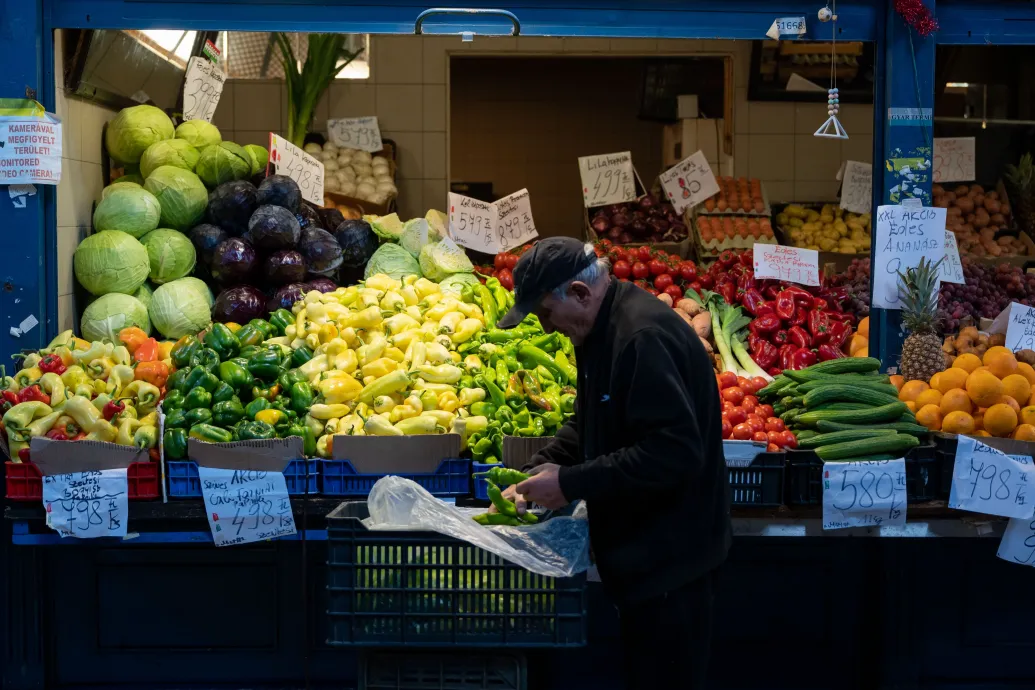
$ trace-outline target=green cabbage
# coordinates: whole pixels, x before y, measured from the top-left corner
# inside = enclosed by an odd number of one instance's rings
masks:
[[[111,230],[119,230],[138,238],[156,228],[161,214],[161,207],[157,198],[140,186],[130,183],[119,183],[106,188],[102,193],[102,200],[96,206],[93,216],[94,229],[98,231]]]
[[[473,273],[474,268],[464,251],[450,240],[445,239],[440,242],[425,245],[420,251],[419,264],[424,276],[431,280],[438,282],[455,273]]]
[[[449,276],[439,283],[441,292],[450,292],[461,293],[463,286],[477,287],[480,283],[479,279],[472,273],[457,273]]]
[[[189,334],[195,334],[207,327],[211,322],[209,295],[204,294],[193,279],[182,278],[159,286],[154,292],[149,315],[155,328],[167,338],[177,339]]]
[[[396,244],[386,243],[379,247],[367,263],[364,273],[364,279],[376,274],[385,274],[397,279],[401,279],[408,275],[421,275],[419,264],[409,252]]]
[[[175,137],[188,143],[198,149],[211,145],[218,144],[222,141],[221,133],[217,127],[206,121],[202,120],[192,120],[181,123],[175,130]]]
[[[242,147],[232,142],[224,141],[217,145],[211,145],[203,148],[196,166],[196,172],[203,182],[209,187],[215,187],[224,182],[249,178],[255,158]]]
[[[113,184],[120,184],[124,183],[129,184],[135,184],[142,187],[144,183],[144,178],[138,173],[128,173],[128,172],[117,179]]]
[[[145,307],[149,309],[151,304],[154,288],[150,283],[145,282],[131,295],[139,300]]]
[[[394,241],[399,240],[403,230],[403,224],[396,213],[393,213],[388,215],[379,217],[374,216],[368,217],[364,216],[364,220],[368,221],[375,233],[380,237],[387,240]]]
[[[147,251],[137,239],[124,232],[108,230],[96,233],[85,238],[76,249],[73,260],[74,273],[82,286],[93,295],[102,295],[113,292],[132,294],[146,280],[149,270],[149,263]]]
[[[134,181],[127,181],[124,176],[117,179],[102,190],[102,200],[106,198],[110,194],[115,191],[134,188],[137,189],[143,189],[142,185]]]
[[[196,252],[193,244],[187,236],[175,230],[161,228],[152,231],[140,239],[149,256],[151,282],[160,285],[184,277],[193,270],[196,260]]]
[[[448,236],[447,228],[448,222],[448,216],[443,212],[432,209],[426,213],[425,219],[428,221],[430,232],[433,233],[431,239],[436,240],[440,240]]]
[[[184,231],[191,228],[201,220],[207,206],[208,192],[198,176],[191,172],[178,167],[165,165],[154,170],[144,183],[144,187],[157,198],[161,206],[161,225]]]
[[[253,164],[251,174],[255,175],[267,168],[269,159],[269,153],[266,148],[258,145],[248,144],[243,147],[252,156]]]
[[[198,291],[205,300],[210,309],[214,304],[215,299],[208,285],[203,280],[189,276],[178,280],[179,283],[192,286]]]
[[[148,105],[140,105],[122,109],[108,125],[105,134],[106,149],[111,157],[123,163],[136,164],[146,149],[155,142],[173,138],[174,132],[172,121],[161,109]]]
[[[164,165],[179,167],[193,172],[200,156],[196,148],[183,139],[171,139],[154,143],[146,149],[140,160],[140,170],[145,179],[157,168]]]
[[[83,313],[80,325],[83,338],[89,341],[106,341],[118,343],[118,333],[124,328],[135,326],[150,334],[151,326],[147,309],[141,301],[130,295],[118,293],[110,293],[100,297],[87,306]]]
[[[403,229],[398,244],[408,251],[414,258],[418,258],[421,250],[432,239],[429,239],[429,222],[422,218],[409,220],[403,225]]]

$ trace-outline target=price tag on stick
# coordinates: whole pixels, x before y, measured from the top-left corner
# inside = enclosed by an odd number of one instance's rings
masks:
[[[88,538],[105,537],[125,537],[127,533],[128,503],[128,481],[126,468],[121,468],[43,476],[43,504],[46,511],[46,522],[49,527],[64,537]]]
[[[506,251],[538,236],[532,216],[529,194],[526,188],[492,203],[488,203],[453,193],[449,193],[449,233],[455,243],[487,254]]]
[[[327,120],[328,134],[332,142],[340,147],[362,150],[373,153],[381,151],[384,147],[378,123],[377,117],[372,116],[354,118],[332,119]]]
[[[189,59],[184,82],[183,115],[183,120],[203,120],[211,122],[217,107],[227,76],[216,64],[204,57],[194,56]]]
[[[935,138],[933,142],[933,179],[935,183],[958,182],[970,182],[976,178],[975,137],[963,137],[961,138]]]
[[[873,280],[872,305],[887,309],[901,309],[899,291],[899,273],[918,266],[922,257],[934,263],[944,256],[946,208],[892,206],[879,206],[875,224],[875,250],[872,264]]]
[[[906,521],[906,476],[904,458],[895,460],[848,462],[826,462],[823,467],[823,530],[855,527],[877,527],[885,525],[902,526]]]
[[[631,152],[626,151],[617,153],[580,157],[578,160],[583,189],[584,205],[588,208],[612,204],[629,202],[636,199],[636,187]]]
[[[819,274],[818,251],[793,247],[756,243],[753,247],[753,269],[755,278],[768,278],[812,286],[820,286]]]
[[[951,230],[945,230],[945,257],[941,267],[941,281],[956,284],[965,284],[965,279],[962,267],[955,235]]]
[[[324,167],[323,163],[278,135],[270,133],[270,151],[269,162],[276,166],[277,173],[291,177],[298,184],[303,198],[318,206],[324,206]]]
[[[260,541],[296,534],[295,522],[283,472],[248,470],[220,469],[201,466],[198,468],[206,511],[215,546],[227,546]]]
[[[950,508],[992,515],[1015,518],[1031,518],[1035,513],[1035,485],[1035,465],[1029,456],[1006,454],[973,438],[961,435],[958,442],[949,501]]]
[[[872,168],[870,164],[850,160],[845,163],[844,172],[842,176],[842,188],[840,204],[840,208],[856,213],[869,213],[872,205]]]
[[[677,213],[681,213],[687,208],[695,206],[721,191],[703,152],[698,151],[660,175],[659,179],[665,192]]]
[[[1023,519],[1013,518],[1009,522],[999,546],[997,554],[999,558],[1009,562],[1031,566],[1035,566],[1035,520],[1028,518]]]

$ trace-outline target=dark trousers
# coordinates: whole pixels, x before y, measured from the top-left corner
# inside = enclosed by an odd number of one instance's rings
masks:
[[[663,689],[697,690],[705,688],[710,649],[713,607],[718,571],[716,570],[681,587],[656,598],[619,607],[621,637],[624,656],[626,688],[630,690],[656,690]]]

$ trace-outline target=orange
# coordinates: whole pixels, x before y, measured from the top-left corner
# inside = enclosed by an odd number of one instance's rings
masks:
[[[938,372],[931,376],[929,383],[930,388],[940,391],[941,380],[941,376],[942,372]]]
[[[1001,346],[992,346],[987,349],[984,356],[986,356],[990,353],[1006,353],[1013,354],[1012,351],[1004,346],[1000,345]],[[986,364],[988,362],[983,362]]]
[[[984,430],[976,430],[976,431],[968,435],[976,437],[990,437],[991,434]]]
[[[984,419],[984,415],[987,409],[988,408],[978,408],[972,415],[974,419],[976,429],[983,429]]]
[[[1026,441],[1035,441],[1035,426],[1028,424],[1019,424],[1016,428],[1011,436],[1014,439]]]
[[[922,408],[927,405],[940,405],[942,398],[942,393],[932,388],[923,392],[916,398],[915,403],[918,408]]]
[[[857,332],[865,336],[868,336],[869,318],[868,316],[861,319],[857,327]]]
[[[915,401],[919,395],[930,388],[926,382],[918,380],[914,380],[904,383],[899,392],[899,400],[904,401]]]
[[[990,372],[990,371],[989,367],[982,365],[976,369],[972,372],[970,373],[976,373],[974,372],[980,371]]]
[[[929,404],[919,409],[916,413],[917,423],[924,426],[933,431],[940,430],[942,423],[942,415],[937,405]]]
[[[1035,406],[1029,405],[1021,409],[1020,419],[1021,423],[1035,426]]]
[[[896,387],[900,391],[905,382],[904,376],[895,374],[895,375],[890,376],[890,383]]]
[[[957,388],[947,391],[942,397],[940,405],[940,409],[943,414],[947,414],[953,412],[963,412],[969,414],[973,408],[972,403],[965,390]]]
[[[1003,383],[991,373],[979,369],[969,375],[966,382],[966,390],[972,401],[978,406],[986,407],[996,402],[1003,392]]]
[[[953,411],[944,416],[941,427],[942,431],[947,433],[964,434],[968,434],[975,431],[975,423],[973,417],[966,412],[958,411]]]
[[[984,416],[984,429],[994,436],[1006,436],[1013,432],[1017,425],[1017,413],[1008,405],[1004,403],[998,403],[989,407]]]
[[[996,404],[1005,404],[1012,408],[1019,417],[1021,408],[1018,402],[1010,396],[1004,395],[999,398]]]
[[[960,368],[953,367],[934,375],[938,377],[938,384],[936,385],[932,376],[931,386],[943,394],[952,389],[963,389],[970,374],[967,370]]]
[[[1018,363],[1013,353],[1005,348],[994,347],[986,351],[983,360],[984,365],[988,366],[991,373],[1001,379],[1004,379],[1009,376],[1018,372]]]
[[[1004,394],[1013,398],[1017,401],[1028,401],[1031,396],[1031,385],[1026,377],[1019,373],[1008,375],[1003,381]]]
[[[863,347],[858,349],[851,355],[852,357],[863,358],[869,357],[868,346]]]
[[[1018,362],[1018,373],[1024,376],[1028,380],[1031,385],[1035,386],[1035,368],[1028,364],[1023,362]]]
[[[868,346],[868,340],[866,336],[862,334],[857,333],[852,335],[849,346],[849,353],[853,355],[859,350]]]
[[[960,368],[965,370],[969,373],[971,373],[982,364],[981,359],[976,355],[972,353],[965,353],[956,357],[952,365],[953,368]]]
[[[911,412],[915,413],[917,411],[917,407],[915,402],[913,401],[905,401],[905,405],[906,405],[908,410]]]

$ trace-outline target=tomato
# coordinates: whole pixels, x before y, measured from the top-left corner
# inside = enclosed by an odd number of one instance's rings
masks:
[[[737,376],[737,386],[743,389],[746,394],[752,392],[750,389],[750,379],[742,376]]]
[[[612,249],[612,253],[615,258],[615,261],[626,261],[632,263],[629,256],[627,250],[619,246]]]
[[[774,416],[774,411],[772,406],[767,404],[763,404],[756,407],[756,414],[764,418],[768,418]]]
[[[600,245],[609,250],[612,246],[612,242],[608,239],[604,238],[606,239],[601,240]],[[522,250],[526,249],[528,247],[523,247]]]
[[[738,407],[731,402],[723,400],[722,403],[722,413],[727,413],[731,410]]]
[[[733,427],[732,434],[733,438],[737,440],[750,440],[754,433],[750,426],[745,423],[741,423]]]
[[[745,422],[748,414],[739,407],[731,407],[733,408],[723,410],[726,414],[727,418],[733,426]]]
[[[627,279],[631,273],[631,266],[627,261],[619,260],[613,265],[612,273],[617,277],[621,279]]]
[[[700,282],[696,281],[689,284],[689,289],[692,289],[700,294],[703,288]]]
[[[660,276],[668,271],[668,267],[659,259],[656,258],[649,261],[648,265],[651,275]]]
[[[741,403],[742,407],[747,402],[751,403],[752,409],[757,408],[759,403],[757,397],[751,394],[746,394],[743,401]]]
[[[648,287],[647,290],[650,294],[656,297],[660,294],[660,292],[652,287]]]
[[[656,289],[663,291],[672,286],[673,286],[673,280],[671,275],[667,273],[663,273],[654,278],[654,285]]]
[[[732,372],[726,371],[718,374],[718,378],[719,388],[722,389],[728,388],[736,385],[737,381],[737,376]]]
[[[768,381],[762,377],[756,376],[751,379],[753,387],[754,388],[753,393],[756,393],[764,388],[768,385]]]
[[[765,432],[764,424],[763,420],[756,415],[748,414],[745,422],[752,428],[753,432]]]
[[[782,441],[781,445],[786,448],[797,448],[797,440],[793,432],[789,430],[784,430],[786,431],[780,432],[782,437],[781,441]]]
[[[786,426],[783,420],[777,417],[770,416],[766,420],[766,431],[782,432],[786,430]]]
[[[768,443],[768,439],[766,433],[763,431],[756,431],[752,436],[752,440],[756,442]]]
[[[732,434],[732,425],[730,421],[726,419],[722,419],[722,439],[729,439]]]
[[[670,285],[669,287],[665,288],[664,292],[670,296],[673,300],[674,304],[684,297],[684,293],[683,289],[676,285]]]
[[[506,267],[512,271],[517,264],[519,260],[519,256],[514,254],[508,253],[505,259]],[[507,289],[512,289],[511,287]]]
[[[782,432],[773,430],[768,430],[766,433],[768,442],[777,446],[781,445],[783,439]]]
[[[636,249],[637,255],[639,260],[643,262],[648,262],[652,259],[652,254],[649,246],[644,245]]]
[[[722,399],[730,401],[736,405],[740,405],[744,398],[744,393],[742,389],[735,387],[724,388],[721,392]]]
[[[692,282],[697,280],[697,269],[693,262],[687,261],[680,264],[679,269],[680,277],[687,282]]]
[[[745,398],[739,406],[749,414],[757,414],[757,406],[753,399],[755,396],[745,396]]]
[[[634,262],[631,267],[632,275],[637,279],[645,279],[649,274],[649,270],[646,264],[641,261]]]
[[[771,442],[770,442],[767,447],[767,452],[780,452],[780,450],[779,446]]]
[[[494,266],[495,270],[500,270],[507,267],[506,264],[506,253],[500,253],[496,254],[494,258]]]
[[[497,274],[497,278],[503,287],[509,290],[513,290],[514,287],[512,270],[508,268],[504,268]]]
[[[698,282],[700,283],[700,287],[707,289],[711,289],[714,285],[714,280],[712,276],[706,274],[698,276]]]

